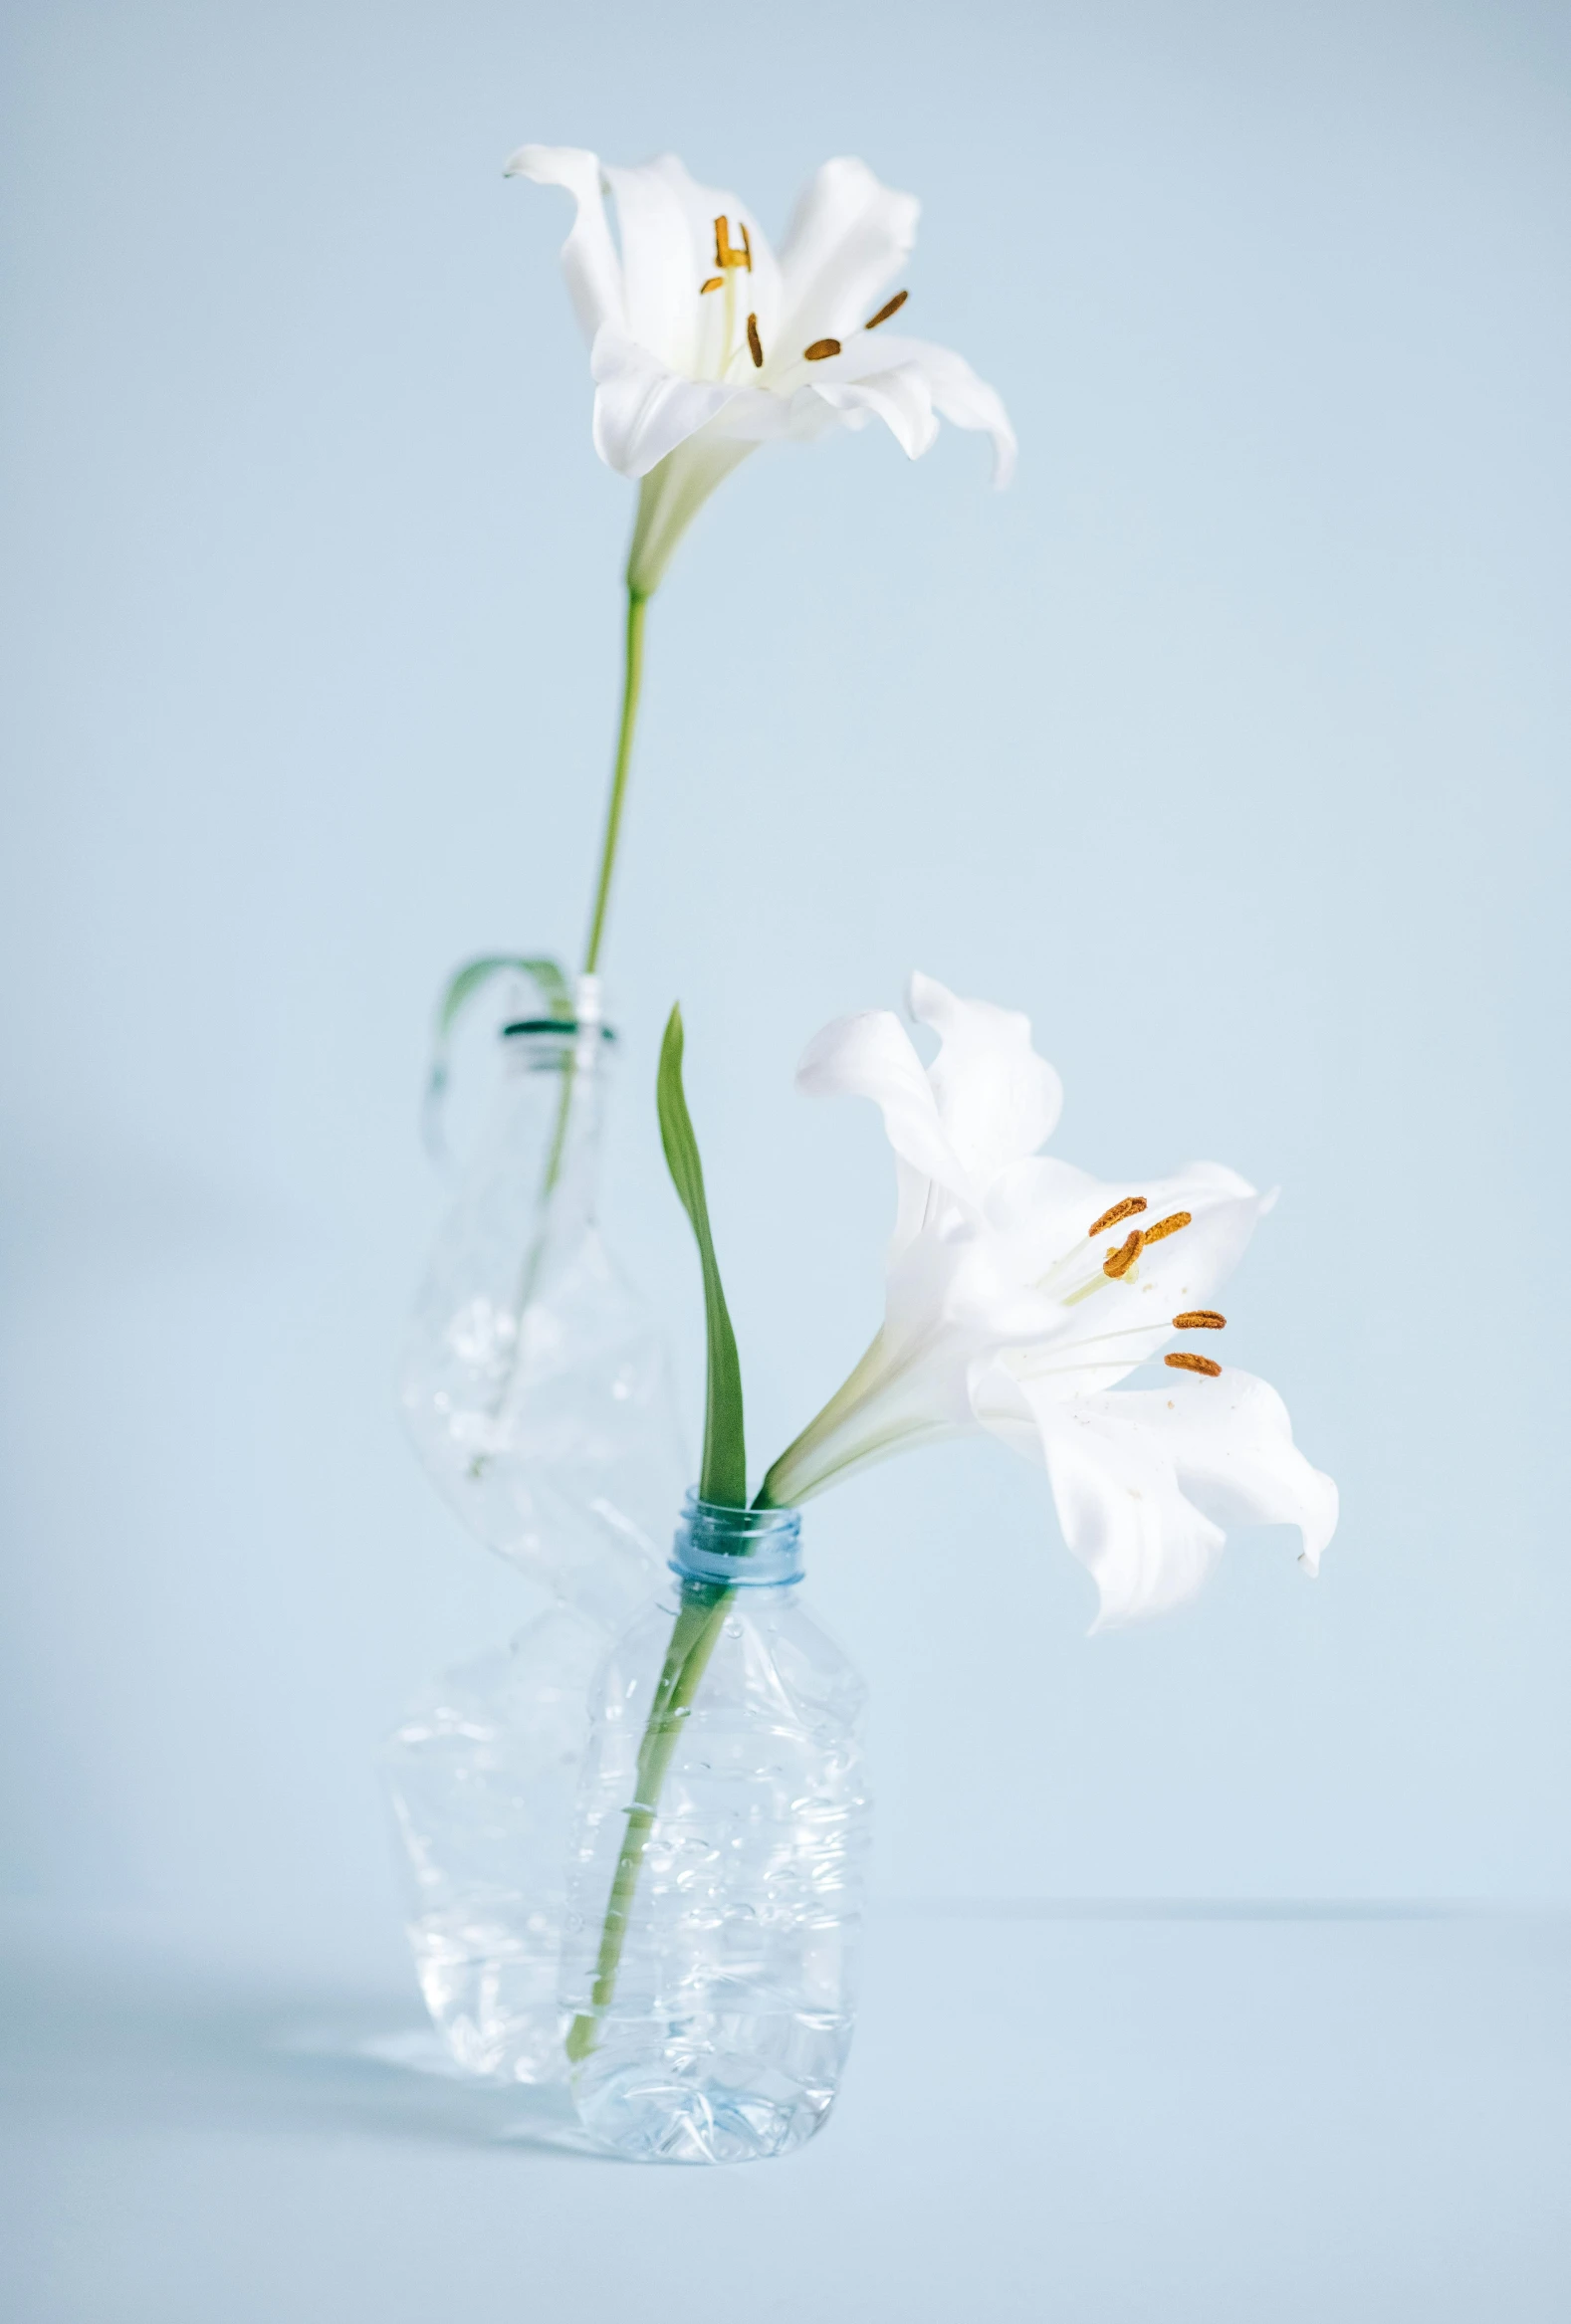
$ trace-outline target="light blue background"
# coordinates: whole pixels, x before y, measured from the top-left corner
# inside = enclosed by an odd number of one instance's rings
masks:
[[[3,1671],[5,1883],[12,1896],[228,1923],[381,1973],[400,1942],[372,1754],[409,1688],[442,1660],[506,1634],[533,1601],[446,1518],[398,1437],[389,1355],[437,1210],[414,1123],[431,996],[455,959],[488,947],[578,947],[610,739],[628,487],[592,457],[586,365],[555,263],[568,204],[499,174],[521,138],[581,142],[628,160],[668,145],[782,225],[804,174],[844,150],[923,197],[912,326],[963,350],[1006,396],[1022,444],[1015,489],[991,496],[980,442],[951,433],[914,468],[881,433],[756,458],[704,514],[659,597],[609,975],[627,1039],[607,1204],[614,1242],[675,1319],[696,1414],[699,1305],[690,1245],[659,1165],[649,1091],[659,1020],[678,995],[762,1466],[843,1372],[877,1318],[891,1170],[870,1109],[810,1107],[790,1087],[800,1045],[833,1012],[897,999],[910,965],[1029,1011],[1069,1093],[1057,1152],[1109,1174],[1213,1156],[1285,1190],[1228,1298],[1234,1358],[1276,1381],[1346,1513],[1317,1587],[1280,1534],[1238,1536],[1206,1599],[1180,1620],[1087,1642],[1092,1589],[1056,1540],[1043,1479],[987,1445],[896,1464],[816,1505],[808,1534],[817,1603],[873,1682],[885,1897],[1565,1898],[1570,1890],[1557,1203],[1566,1119],[1556,1033],[1566,724],[1568,32],[1563,10],[1518,5],[937,7],[81,6],[18,8],[6,30],[7,970],[11,1282],[4,1369],[9,1548]]]

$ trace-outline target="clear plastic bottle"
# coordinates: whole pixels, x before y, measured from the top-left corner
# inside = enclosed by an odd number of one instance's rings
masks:
[[[689,1497],[667,1586],[633,1622],[602,1666],[580,1781],[561,1967],[574,2099],[581,2121],[601,2143],[637,2160],[725,2163],[778,2156],[801,2144],[821,2126],[833,2104],[851,2038],[869,1816],[862,1765],[863,1681],[800,1602],[799,1518],[795,1512],[723,1509]]]
[[[558,1989],[565,1899],[563,1871],[587,1724],[587,1690],[608,1643],[603,1627],[560,1602],[505,1647],[469,1659],[434,1678],[411,1705],[383,1751],[383,1772],[404,1853],[409,1899],[407,1931],[427,2010],[454,2063],[475,2075],[529,2083],[560,2082],[567,2072]]]
[[[525,2082],[559,2079],[566,2072],[557,1989],[564,1900],[564,1862],[587,1720],[588,1683],[612,1638],[659,1576],[655,1537],[680,1489],[683,1462],[666,1348],[654,1321],[607,1255],[594,1218],[603,1099],[614,1043],[583,986],[575,1022],[527,1018],[503,1029],[503,1075],[488,1125],[441,1232],[409,1328],[400,1369],[400,1396],[409,1432],[432,1478],[473,1534],[553,1592],[554,1605],[503,1649],[474,1657],[429,1682],[387,1744],[382,1764],[409,1874],[409,1939],[426,2005],[452,2058],[468,2071]]]
[[[682,1484],[670,1359],[659,1327],[606,1251],[596,1220],[602,1105],[616,1047],[611,1029],[599,1020],[596,980],[582,979],[576,1020],[524,1019],[502,1029],[503,1070],[491,1117],[440,1232],[406,1332],[398,1377],[407,1432],[434,1483],[473,1535],[550,1588],[617,1623],[659,1569],[654,1537]]]

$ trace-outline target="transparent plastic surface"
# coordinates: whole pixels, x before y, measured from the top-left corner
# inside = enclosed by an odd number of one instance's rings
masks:
[[[665,1548],[653,1536],[680,1497],[683,1475],[669,1358],[655,1320],[607,1253],[595,1219],[601,1111],[615,1043],[591,1017],[565,1029],[528,1026],[503,1036],[504,1067],[492,1115],[440,1233],[405,1336],[398,1388],[408,1434],[434,1483],[473,1535],[548,1586],[615,1626],[650,1585]]]
[[[555,1593],[556,1605],[505,1649],[475,1657],[431,1680],[386,1746],[383,1770],[409,1873],[411,1944],[425,2001],[453,2059],[470,2072],[534,2083],[565,2074],[557,1989],[563,1908],[563,1869],[593,1671],[614,1634],[659,1577],[654,1533],[666,1529],[684,1469],[664,1343],[653,1321],[606,1254],[594,1217],[602,1102],[613,1046],[587,1015],[578,1026],[517,1029],[503,1037],[503,1075],[486,1131],[442,1229],[406,1337],[399,1376],[407,1428],[434,1482],[473,1533]]]
[[[786,1582],[735,1588],[675,1578],[618,1641],[597,1680],[592,1732],[583,1763],[569,1877],[561,1997],[572,2023],[574,2100],[582,2122],[601,2143],[637,2160],[728,2163],[786,2154],[821,2127],[834,2101],[851,2038],[868,1830],[862,1752],[864,1684]],[[648,1781],[650,1711],[669,1674],[676,1622],[700,1624],[711,1606],[720,1624],[689,1707],[676,1713],[668,1760],[656,1785]],[[606,1979],[606,1916],[641,1805],[652,1810],[631,1896],[624,1895],[614,1979]]]
[[[560,1604],[520,1633],[509,1648],[474,1657],[432,1682],[387,1742],[383,1767],[406,1859],[410,1902],[408,1932],[425,2005],[454,2061],[476,2075],[530,2083],[558,2081],[565,2076],[564,2031],[558,2001],[565,1864],[579,1765],[587,1732],[586,1694],[607,1642],[599,1624]]]

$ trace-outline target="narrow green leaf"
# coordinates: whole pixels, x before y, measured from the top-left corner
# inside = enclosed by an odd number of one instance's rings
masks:
[[[441,1113],[449,1076],[452,1040],[459,1020],[474,997],[497,976],[505,972],[523,973],[535,983],[550,1018],[569,1021],[574,1013],[571,987],[560,962],[549,956],[484,955],[468,962],[452,974],[438,1004],[423,1113],[426,1141],[434,1155],[442,1152]]]
[[[702,1167],[682,1083],[684,1036],[680,1007],[673,1007],[663,1039],[657,1081],[657,1105],[663,1149],[674,1185],[693,1226],[703,1273],[707,1343],[707,1385],[704,1447],[699,1489],[701,1498],[722,1505],[745,1507],[747,1499],[743,1390],[737,1350],[711,1234]]]

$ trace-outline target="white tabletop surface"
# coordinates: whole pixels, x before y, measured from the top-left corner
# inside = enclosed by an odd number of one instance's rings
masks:
[[[1424,1909],[1157,1906],[887,1910],[873,1924],[858,2044],[839,2111],[811,2147],[786,2162],[724,2172],[630,2167],[579,2153],[559,2101],[462,2084],[436,2071],[409,2000],[111,1939],[59,1941],[37,1927],[7,1935],[0,2180],[6,2318],[36,2324],[526,2324],[535,2319],[811,2319],[813,2324],[1562,2324],[1571,2311],[1571,1916]]]

